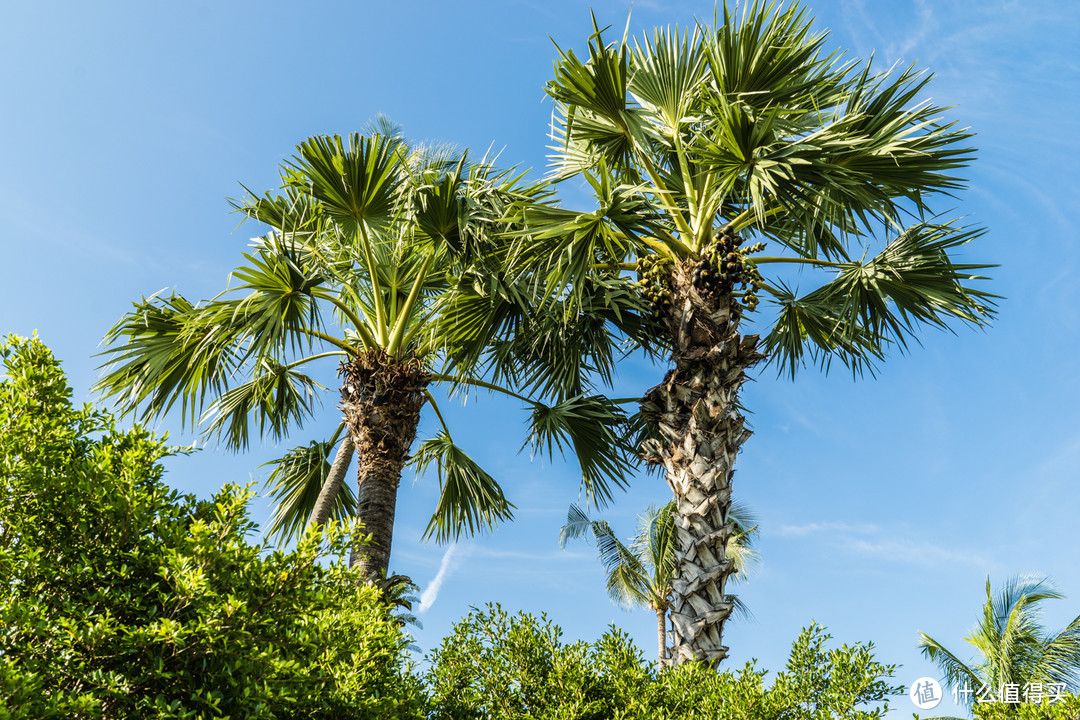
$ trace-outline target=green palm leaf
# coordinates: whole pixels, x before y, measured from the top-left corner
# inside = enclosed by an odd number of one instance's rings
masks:
[[[856,374],[868,369],[872,372],[875,361],[884,357],[883,342],[861,324],[843,323],[836,307],[820,294],[809,294],[800,298],[782,283],[771,292],[779,312],[769,333],[764,340],[764,346],[770,362],[777,364],[781,371],[786,370],[791,377],[809,360],[827,370],[833,359],[838,359]]]
[[[921,632],[918,644],[924,656],[936,662],[948,685],[977,688],[983,685],[994,688],[1013,683],[1021,685],[1030,682],[1063,683],[1069,692],[1075,692],[1080,684],[1080,617],[1075,618],[1063,631],[1053,635],[1046,632],[1040,622],[1041,604],[1048,599],[1059,599],[1063,597],[1047,577],[1027,575],[1008,578],[995,596],[988,577],[986,584],[986,598],[979,623],[965,639],[978,653],[978,662],[974,664],[964,662],[937,641]]]
[[[181,404],[180,421],[194,426],[203,409],[206,398],[221,393],[243,360],[243,352],[236,344],[239,327],[222,326],[208,320],[207,313],[181,296],[173,294],[167,297],[152,296],[133,303],[133,308],[107,334],[104,342],[111,347],[103,353],[109,357],[108,370],[94,386],[105,398],[114,397],[122,407],[133,410],[142,407],[141,418],[145,421],[164,414],[179,400]]]
[[[588,501],[602,507],[612,499],[612,486],[622,488],[633,461],[633,449],[623,445],[620,429],[626,418],[620,407],[610,400],[600,396],[575,396],[552,405],[534,402],[530,421],[530,436],[527,442],[534,450],[550,458],[557,449],[561,453],[571,448],[576,455],[582,472],[582,489]]]
[[[664,603],[665,589],[656,587],[655,579],[632,547],[625,546],[615,535],[606,521],[593,521],[576,505],[572,504],[568,511],[567,522],[560,532],[560,546],[565,547],[567,540],[585,537],[591,532],[597,544],[601,562],[607,575],[607,593],[618,606],[626,608],[636,605],[654,605],[658,602]]]
[[[330,457],[337,440],[336,436],[327,442],[312,442],[308,445],[294,448],[282,457],[264,464],[274,468],[265,483],[276,508],[267,532],[271,536],[276,536],[287,542],[302,535],[331,468]],[[355,493],[348,483],[343,483],[334,499],[330,519],[346,523],[354,516],[356,508]]]
[[[904,349],[918,324],[948,328],[948,319],[957,319],[976,326],[982,326],[991,315],[994,296],[967,285],[969,281],[986,279],[970,272],[992,266],[953,264],[947,252],[981,235],[982,230],[962,230],[947,226],[919,224],[907,229],[869,261],[839,264],[836,278],[808,296],[809,302],[838,309],[838,328],[854,327],[868,334],[875,344],[893,343]]]
[[[435,437],[422,442],[413,461],[419,473],[423,474],[434,464],[440,481],[441,491],[437,507],[425,531],[425,538],[435,537],[436,542],[443,543],[456,539],[464,533],[472,535],[484,529],[493,530],[496,524],[513,518],[513,504],[509,503],[498,483],[455,444],[447,433],[441,432]]]
[[[208,433],[216,432],[223,438],[230,449],[241,450],[247,448],[253,419],[261,438],[267,435],[280,440],[293,426],[301,427],[305,419],[310,418],[316,403],[316,390],[326,389],[308,376],[265,356],[257,362],[251,379],[228,390],[218,397],[208,409],[203,418]]]
[[[310,350],[314,342],[311,331],[322,331],[322,322],[314,291],[325,280],[317,270],[301,262],[299,255],[291,248],[289,242],[279,236],[268,236],[259,243],[255,253],[243,255],[248,264],[235,269],[231,276],[242,282],[236,290],[251,290],[243,299],[218,300],[206,306],[207,322],[242,328],[243,338],[250,343],[249,354],[278,354],[286,351],[299,352]]]
[[[298,155],[290,165],[301,175],[297,181],[305,184],[314,199],[321,203],[326,212],[348,232],[352,232],[362,226],[381,228],[389,223],[394,213],[393,202],[401,181],[396,168],[403,148],[401,137],[376,135],[366,137],[355,133],[350,135],[347,148],[340,136],[320,136],[309,138],[298,147]]]

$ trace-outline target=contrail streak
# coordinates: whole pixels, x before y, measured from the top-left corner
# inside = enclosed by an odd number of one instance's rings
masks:
[[[443,557],[439,568],[436,575],[429,585],[424,589],[420,597],[419,613],[423,613],[429,609],[436,599],[442,584],[451,572],[457,568],[458,564],[454,559],[458,545],[455,543],[448,547]]]

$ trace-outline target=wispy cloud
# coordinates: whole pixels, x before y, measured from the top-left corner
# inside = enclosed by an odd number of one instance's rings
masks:
[[[876,541],[853,539],[846,545],[856,553],[888,561],[930,567],[939,567],[959,564],[975,567],[984,572],[993,565],[992,561],[980,553],[969,551],[962,548],[947,548],[925,541],[900,537]]]
[[[872,523],[854,524],[839,522],[823,522],[798,525],[782,525],[772,534],[787,538],[803,538],[814,535],[823,535],[829,547],[838,549],[842,552],[851,553],[883,561],[928,567],[938,567],[958,564],[972,566],[984,570],[995,564],[983,554],[960,547],[952,548],[942,546],[921,538],[910,537],[910,531],[903,528],[887,528]]]
[[[442,585],[452,572],[459,567],[463,556],[458,550],[458,544],[454,543],[449,546],[443,555],[439,568],[434,578],[422,592],[420,598],[419,612],[424,613],[430,608],[437,598]]]
[[[838,522],[826,522],[824,523],[811,523],[800,525],[781,525],[774,533],[781,537],[800,537],[812,534],[823,533],[835,534],[839,533],[870,534],[879,532],[880,528],[873,524],[853,524]]]
[[[569,559],[594,559],[596,553],[578,552],[561,549],[544,552],[532,552],[512,550],[498,550],[490,548],[476,547],[473,552],[480,556],[496,559],[508,559],[537,562],[555,561]]]

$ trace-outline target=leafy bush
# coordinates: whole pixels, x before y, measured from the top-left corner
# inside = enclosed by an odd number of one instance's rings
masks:
[[[1052,703],[1031,704],[1025,703],[1015,706],[1002,703],[995,703],[975,704],[974,709],[974,716],[980,720],[1075,720],[1080,717],[1080,696],[1074,695],[1067,695],[1064,700]]]
[[[882,717],[888,709],[887,698],[901,689],[886,682],[896,668],[875,662],[871,644],[825,650],[829,635],[816,624],[804,630],[795,642],[787,667],[766,688],[765,673],[749,663],[739,671],[715,672],[700,664],[687,664],[658,673],[622,631],[612,628],[594,644],[561,642],[561,630],[543,616],[539,619],[527,614],[510,615],[495,604],[460,620],[434,654],[427,680],[430,693],[430,716],[439,720],[549,718],[589,720],[595,718],[645,719],[684,718],[739,720],[786,720]]]
[[[208,502],[177,494],[162,483],[160,460],[172,451],[145,430],[118,431],[108,413],[71,406],[71,393],[58,363],[40,341],[9,338],[0,348],[6,376],[0,384],[0,717],[131,718],[376,718],[421,717],[422,693],[410,670],[401,633],[372,588],[356,583],[343,564],[320,565],[320,558],[342,552],[351,529],[331,524],[324,534],[308,533],[293,553],[270,552],[245,540],[255,527],[246,514],[247,491],[229,485]]]
[[[542,616],[510,615],[497,606],[475,611],[459,622],[433,655],[425,691],[411,670],[399,625],[371,587],[359,584],[343,565],[318,562],[345,549],[353,528],[330,524],[324,533],[307,533],[293,553],[272,552],[245,539],[255,528],[245,513],[249,491],[228,485],[209,502],[178,494],[163,484],[160,460],[173,452],[145,430],[119,431],[108,413],[73,406],[61,368],[40,341],[11,338],[0,347],[6,377],[0,384],[0,718],[422,718],[435,720],[568,719],[673,719],[787,720],[882,717],[896,688],[887,683],[895,668],[875,662],[871,645],[825,649],[830,636],[814,624],[795,641],[787,667],[766,686],[766,673],[750,663],[737,671],[718,672],[690,663],[658,673],[624,633],[613,627],[595,643],[563,643],[560,629]]]

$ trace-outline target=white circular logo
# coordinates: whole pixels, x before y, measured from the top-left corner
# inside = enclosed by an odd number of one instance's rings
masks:
[[[921,710],[929,710],[934,708],[942,701],[942,690],[940,685],[935,679],[928,677],[921,677],[913,683],[909,692],[909,696],[913,704]]]

